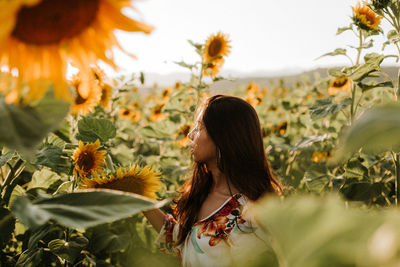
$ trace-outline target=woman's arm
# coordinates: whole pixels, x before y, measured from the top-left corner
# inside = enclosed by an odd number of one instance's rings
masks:
[[[148,220],[150,222],[157,232],[160,232],[164,223],[165,215],[160,209],[152,209],[154,210],[143,211],[143,213]]]

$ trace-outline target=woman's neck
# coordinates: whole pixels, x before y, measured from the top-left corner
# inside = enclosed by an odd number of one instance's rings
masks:
[[[230,183],[228,186],[227,178],[225,174],[220,171],[216,164],[207,164],[207,170],[211,172],[213,180],[213,185],[212,185],[210,193],[216,193],[228,196],[238,193],[240,192]]]

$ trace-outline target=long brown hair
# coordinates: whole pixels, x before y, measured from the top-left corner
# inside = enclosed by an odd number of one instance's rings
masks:
[[[281,188],[279,182],[274,178],[265,153],[259,119],[256,112],[252,106],[245,101],[237,97],[221,95],[216,95],[209,98],[205,105],[202,117],[202,121],[207,131],[217,148],[218,154],[218,168],[224,173],[227,178],[227,183],[232,185],[251,200],[256,200],[266,193],[281,193]],[[193,225],[196,221],[198,212],[206,198],[210,192],[213,182],[212,175],[208,170],[204,163],[194,163],[193,173],[191,178],[186,181],[178,191],[180,196],[175,202],[174,212],[180,223],[180,229],[177,244],[181,244],[190,232]]]

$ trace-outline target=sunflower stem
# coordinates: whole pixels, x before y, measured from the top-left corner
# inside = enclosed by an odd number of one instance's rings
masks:
[[[354,105],[355,101],[355,97],[356,87],[354,82],[352,85],[352,94],[351,101],[350,118],[350,125],[352,124],[354,119],[355,113],[355,107]]]
[[[362,31],[360,28],[359,33],[359,46],[357,49],[358,54],[357,52],[356,65],[360,64],[359,63],[359,61],[362,49],[363,39]]]

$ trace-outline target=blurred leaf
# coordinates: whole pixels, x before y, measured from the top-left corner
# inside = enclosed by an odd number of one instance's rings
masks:
[[[72,237],[68,242],[64,240],[60,239],[56,239],[49,242],[48,246],[51,252],[65,260],[71,263],[74,263],[76,259],[80,254],[83,249],[87,246],[89,242],[88,239],[82,236],[78,236],[76,237]]]
[[[338,35],[348,30],[352,30],[352,25],[351,25],[347,27],[342,27],[337,29],[336,35]]]
[[[363,201],[368,203],[368,202],[381,195],[383,187],[384,186],[380,183],[358,182],[354,182],[349,184],[345,184],[340,190],[343,195],[349,200],[354,201]]]
[[[98,138],[103,143],[112,138],[116,137],[116,129],[114,125],[111,121],[107,119],[87,117],[82,117],[78,122],[78,128],[79,134],[75,137],[78,139],[85,142],[95,142]]]
[[[12,151],[8,152],[7,153],[0,156],[0,167],[1,167],[5,164],[11,159],[14,154],[14,152],[10,152]]]
[[[178,61],[180,62],[174,61],[174,63],[180,66],[188,69],[191,70],[194,68],[196,68],[196,65],[194,64],[188,64],[183,61]]]
[[[168,133],[163,131],[158,127],[154,125],[155,126],[146,126],[141,129],[142,134],[147,137],[151,138],[155,138],[161,140],[167,140],[171,138],[171,135]]]
[[[93,250],[93,252],[98,253],[102,251],[109,253],[113,253],[118,252],[125,249],[130,245],[131,239],[132,238],[129,232],[124,232],[117,234],[111,232],[106,230],[104,232],[104,230],[100,232],[97,232],[92,236],[91,241],[91,247]]]
[[[393,150],[398,150],[400,143],[400,105],[397,103],[390,103],[383,106],[377,107],[366,111],[357,119],[340,139],[340,146],[334,158],[336,160],[349,157],[352,154],[358,151],[362,148],[364,152],[378,153],[379,152]]]
[[[346,55],[346,49],[340,48],[335,49],[333,52],[326,53],[321,56],[316,59],[319,59],[326,56],[333,56],[342,55]]]
[[[397,226],[400,221],[400,216],[397,210],[382,211],[372,210],[363,210],[356,208],[346,207],[344,202],[333,196],[329,197],[298,196],[283,199],[267,197],[259,201],[252,213],[255,217],[258,224],[271,241],[272,247],[278,256],[279,262],[285,266],[307,267],[312,266],[386,266],[396,265],[399,259],[400,243],[400,232]],[[388,230],[386,234],[382,234],[382,227]]]
[[[49,132],[57,128],[69,111],[69,104],[61,100],[55,99],[48,95],[37,102],[35,106],[18,106],[6,104],[3,98],[0,99],[0,145],[4,145],[10,148],[15,149],[28,156],[32,156],[34,149],[43,139]]]
[[[321,136],[308,136],[304,137],[294,145],[297,148],[305,148],[309,147],[313,144],[317,142],[321,142],[325,140],[330,137],[328,134],[325,134]]]
[[[128,217],[144,210],[160,207],[164,205],[166,201],[157,202],[139,195],[124,192],[102,189],[104,190],[87,190],[83,192],[56,195],[50,198],[32,202],[26,197],[21,197],[15,200],[11,208],[12,211],[20,221],[30,228],[36,228],[51,219],[55,220],[62,225],[73,228],[86,228]]]
[[[145,81],[145,77],[143,72],[140,72],[140,78],[139,79],[142,85],[144,85]]]
[[[309,107],[311,119],[316,120],[336,113],[343,109],[351,104],[351,99],[347,98],[336,104],[337,103],[332,103],[333,98],[326,98],[321,100],[317,100],[317,104],[313,105]]]
[[[64,154],[61,148],[57,146],[50,145],[46,145],[41,149],[36,152],[36,164],[49,167],[50,168],[54,171],[57,172],[61,172],[67,168],[68,166],[67,159],[63,158]]]

